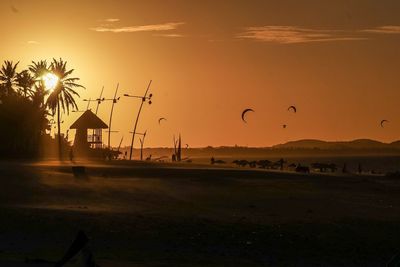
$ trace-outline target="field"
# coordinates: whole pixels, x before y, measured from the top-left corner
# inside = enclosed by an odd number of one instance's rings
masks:
[[[207,165],[159,163],[85,163],[88,176],[77,178],[73,176],[70,164],[36,163],[14,163],[2,162],[0,166],[1,189],[0,200],[0,266],[52,266],[23,263],[27,259],[43,259],[54,261],[61,258],[79,230],[83,230],[90,238],[90,246],[99,266],[317,266],[384,266],[400,249],[400,181],[379,176],[362,175],[316,174],[303,175],[295,173],[226,167],[211,167]]]

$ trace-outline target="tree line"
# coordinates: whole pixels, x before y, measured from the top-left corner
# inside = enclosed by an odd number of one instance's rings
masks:
[[[77,90],[84,87],[79,84],[79,78],[71,77],[74,69],[67,69],[67,62],[61,59],[53,59],[49,64],[46,60],[34,61],[25,69],[18,71],[19,62],[5,60],[0,69],[0,122],[1,126],[0,137],[0,158],[34,158],[40,156],[45,146],[51,146],[52,139],[49,134],[53,122],[57,123],[57,143],[58,157],[62,157],[63,145],[66,141],[62,138],[60,126],[61,114],[65,113],[69,114],[70,109],[78,109],[75,99],[79,94]],[[51,89],[45,79],[50,73],[53,78]]]

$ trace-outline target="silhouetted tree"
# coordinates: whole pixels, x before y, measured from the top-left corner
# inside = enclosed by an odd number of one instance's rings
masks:
[[[35,84],[35,80],[34,78],[28,70],[24,70],[22,71],[16,75],[16,82],[19,90],[25,98],[27,98],[29,92],[29,96],[32,95],[33,91],[33,89],[32,89]]]
[[[18,61],[15,65],[12,61],[4,61],[4,62],[0,70],[0,75],[1,89],[0,91],[1,97],[8,96],[16,91],[16,84],[17,74],[16,69],[19,63]]]
[[[79,96],[79,94],[73,89],[78,88],[83,88],[85,87],[77,83],[81,79],[77,78],[72,78],[69,76],[73,73],[74,69],[67,70],[66,64],[68,63],[60,58],[59,60],[53,59],[53,60],[50,66],[50,71],[56,75],[59,79],[58,83],[54,89],[50,94],[47,100],[46,105],[51,111],[54,116],[57,111],[58,145],[60,161],[62,158],[62,146],[60,123],[60,115],[61,109],[68,114],[70,107],[78,109],[74,96]]]
[[[50,71],[49,68],[48,64],[46,60],[42,60],[36,62],[32,61],[32,63],[29,67],[29,71],[33,74],[35,81],[35,89],[33,93],[32,98],[33,102],[38,106],[43,107],[45,103],[44,104],[44,99],[48,92],[45,87],[42,77]]]

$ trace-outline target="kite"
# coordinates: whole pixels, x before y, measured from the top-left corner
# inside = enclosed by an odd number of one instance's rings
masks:
[[[387,123],[389,121],[385,119],[383,120],[381,120],[380,125],[383,129],[384,127],[384,123]]]
[[[297,108],[296,107],[292,105],[293,106],[289,106],[288,109],[288,111],[292,110],[295,114],[297,112]]]
[[[245,116],[247,112],[255,112],[253,109],[249,108],[247,109],[245,109],[242,113],[241,117],[244,122],[247,123],[246,119],[245,121]]]

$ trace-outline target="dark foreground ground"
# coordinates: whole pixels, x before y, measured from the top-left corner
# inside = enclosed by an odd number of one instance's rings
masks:
[[[101,266],[313,266],[384,266],[400,249],[400,181],[370,176],[351,176],[305,175],[255,170],[223,169],[209,169],[199,166],[188,167],[168,164],[161,165],[137,163],[130,165],[111,165],[87,164],[88,178],[74,178],[69,165],[0,163],[0,266],[40,266],[33,264],[22,264],[26,258],[56,260],[60,258],[73,240],[78,230],[84,230],[91,239],[90,245],[96,258]]]

